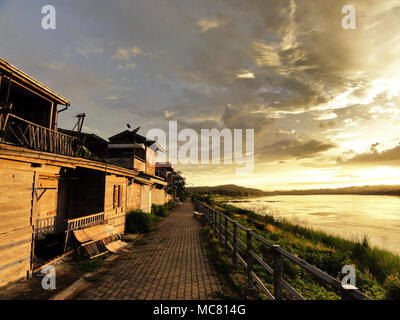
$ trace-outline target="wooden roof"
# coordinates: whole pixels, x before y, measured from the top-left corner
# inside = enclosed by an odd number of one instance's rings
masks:
[[[23,86],[23,85],[27,85],[30,87],[29,89],[39,94],[44,95],[51,100],[53,100],[62,105],[68,106],[70,105],[70,101],[50,89],[36,80],[3,59],[0,57],[0,74],[11,75],[12,77],[12,81]]]
[[[128,142],[132,143],[135,138],[135,142],[142,143],[143,143],[147,146],[150,146],[156,143],[156,141],[147,139],[147,138],[135,132],[135,130],[129,131],[130,130],[126,130],[124,131],[119,133],[109,138],[109,141],[113,143],[123,143]]]
[[[97,161],[82,158],[65,156],[28,149],[22,147],[6,144],[8,143],[0,143],[0,159],[9,159],[24,162],[45,164],[63,167],[68,167],[74,169],[77,167],[101,171],[126,177],[136,177],[138,174],[137,170],[133,169],[129,169],[105,163]]]

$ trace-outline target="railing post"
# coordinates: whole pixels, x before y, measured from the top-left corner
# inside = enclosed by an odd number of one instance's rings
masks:
[[[249,230],[248,228],[246,232],[247,234],[247,260],[247,285],[249,292],[252,292],[254,288],[254,281],[252,276],[253,266],[252,246],[252,236],[250,228]]]
[[[219,243],[222,248],[222,213],[218,211],[219,219],[218,225],[219,233]]]
[[[238,225],[236,221],[235,221],[233,225],[233,248],[232,259],[234,267],[237,268],[238,264],[237,263],[237,241],[238,229]]]
[[[225,233],[225,248],[228,253],[228,248],[229,250],[228,245],[228,219],[226,215],[225,217],[225,231],[224,229]]]
[[[278,245],[274,245],[273,248],[273,260],[274,265],[273,269],[274,287],[275,299],[278,300],[283,300],[282,286],[281,285],[280,281],[282,274],[282,259],[281,255],[277,249],[281,247]]]
[[[213,211],[214,219],[214,230],[216,234],[217,232],[217,222],[218,220],[217,213],[214,209]]]
[[[215,212],[212,208],[211,210],[212,214],[212,222],[213,220],[212,225],[212,227],[214,231],[215,233],[216,231],[216,224],[215,220],[216,222],[216,217]]]

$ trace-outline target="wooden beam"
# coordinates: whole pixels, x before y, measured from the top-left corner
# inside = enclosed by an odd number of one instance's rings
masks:
[[[50,105],[50,110],[49,125],[49,129],[53,130],[53,121],[54,107],[55,103],[53,102],[51,102]]]

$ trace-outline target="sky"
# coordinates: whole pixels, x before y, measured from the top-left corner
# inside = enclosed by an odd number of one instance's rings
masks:
[[[182,171],[190,185],[215,185],[232,183],[266,190],[315,188],[386,184],[400,184],[400,0],[349,0],[345,1],[273,0],[107,0],[63,1],[0,0],[0,56],[71,101],[71,107],[60,115],[60,127],[73,129],[76,113],[86,112],[84,130],[106,138],[126,129],[127,122],[133,127],[140,126],[143,136],[152,128],[167,130],[170,121],[177,121],[179,131],[188,127],[198,133],[202,129],[254,129],[254,171],[241,176],[235,173],[239,164],[177,164],[176,168]],[[42,7],[49,4],[56,8],[56,30],[42,30]],[[353,5],[356,10],[356,30],[345,30],[342,26],[344,5]]]

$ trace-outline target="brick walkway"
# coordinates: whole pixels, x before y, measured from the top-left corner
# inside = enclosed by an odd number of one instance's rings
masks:
[[[151,300],[166,299],[172,300],[177,299],[187,300],[198,299],[213,299],[213,293],[220,292],[225,292],[225,286],[217,277],[213,268],[207,258],[206,253],[199,239],[199,224],[193,216],[193,208],[191,203],[187,201],[161,222],[157,231],[149,235],[142,241],[133,245],[130,249],[130,253],[116,260],[111,271],[109,271],[87,291],[80,295],[77,299],[147,299]]]

